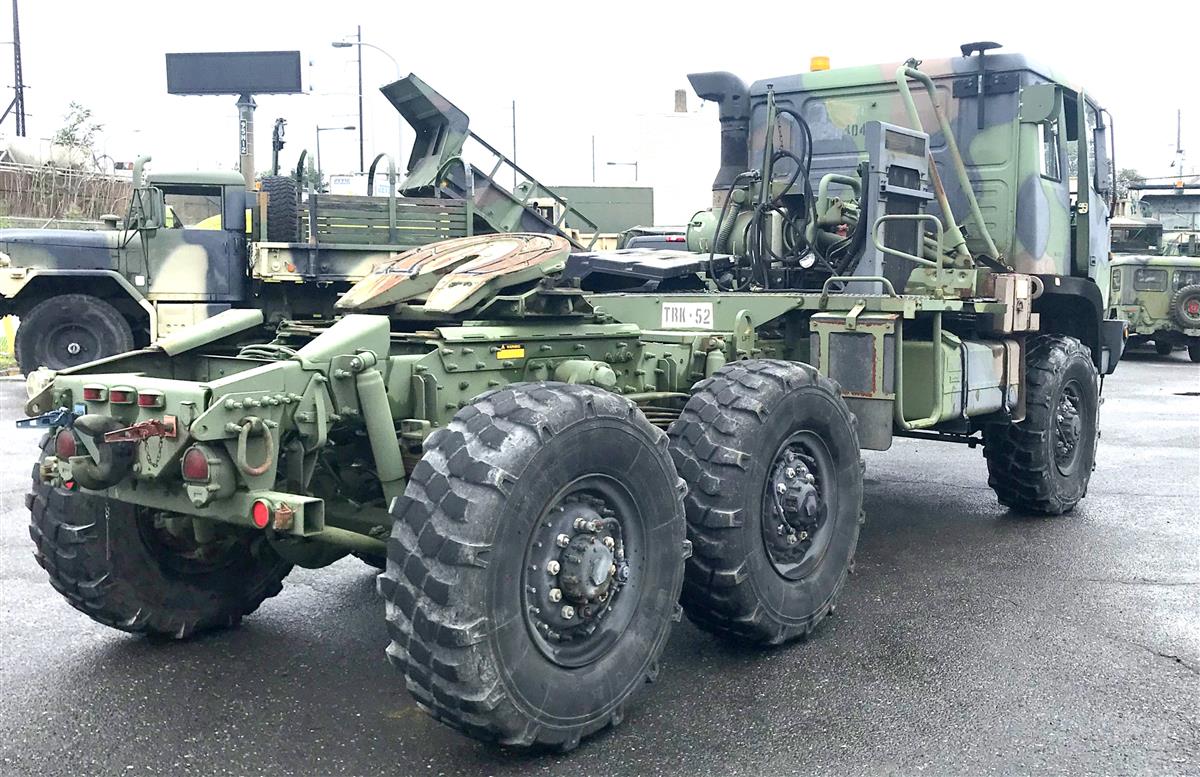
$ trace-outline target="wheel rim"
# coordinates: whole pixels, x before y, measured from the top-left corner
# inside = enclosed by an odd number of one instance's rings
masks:
[[[1072,380],[1063,387],[1056,410],[1053,440],[1055,464],[1060,473],[1065,476],[1073,474],[1079,464],[1083,430],[1082,403],[1082,390],[1078,383]]]
[[[800,431],[789,436],[779,447],[768,469],[762,496],[761,521],[762,536],[769,560],[778,574],[789,580],[803,579],[818,565],[829,547],[836,510],[828,502],[834,498],[833,458],[823,440],[812,431]]]
[[[46,338],[48,351],[47,358],[43,360],[48,363],[52,360],[64,366],[72,366],[101,358],[99,337],[95,332],[76,322],[67,322],[54,327]]]
[[[560,491],[539,518],[529,540],[521,581],[523,613],[528,631],[540,652],[553,663],[566,667],[579,667],[598,661],[615,645],[633,618],[638,602],[643,520],[636,502],[626,487],[608,476],[590,475],[576,480]]]

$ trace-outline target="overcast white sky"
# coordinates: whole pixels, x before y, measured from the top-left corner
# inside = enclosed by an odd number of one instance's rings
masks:
[[[300,49],[307,95],[258,97],[256,153],[260,170],[270,161],[270,128],[276,116],[288,118],[287,164],[313,143],[315,126],[357,124],[355,50],[331,48],[330,42],[363,27],[363,39],[390,52],[405,75],[412,70],[471,115],[473,129],[505,152],[511,145],[510,101],[517,101],[518,161],[546,183],[589,183],[592,179],[592,136],[596,138],[599,183],[632,183],[632,168],[605,166],[674,147],[670,162],[641,159],[641,182],[663,187],[671,177],[698,187],[696,207],[703,207],[717,163],[718,128],[714,110],[703,110],[678,137],[646,138],[646,133],[677,132],[646,116],[671,110],[674,89],[687,88],[686,73],[723,68],[750,80],[807,70],[810,55],[829,55],[834,67],[956,55],[962,41],[993,40],[1038,59],[1085,86],[1115,116],[1118,164],[1151,175],[1168,175],[1175,147],[1175,110],[1182,107],[1189,170],[1200,166],[1200,95],[1196,48],[1200,35],[1200,2],[1127,4],[1010,0],[1000,3],[860,1],[842,4],[808,2],[548,2],[536,3],[214,0],[203,3],[82,0],[19,0],[30,136],[47,137],[59,127],[70,100],[89,106],[106,128],[102,144],[117,160],[152,152],[157,168],[237,167],[236,98],[167,96],[163,53],[173,51]],[[367,155],[396,148],[397,117],[376,88],[396,76],[392,62],[374,50],[363,49]],[[327,173],[357,169],[357,132],[323,133],[322,152]],[[11,86],[11,47],[0,47],[0,85]],[[0,40],[10,39],[9,2],[0,9]],[[683,218],[663,213],[659,223]],[[0,131],[12,134],[11,116]],[[689,109],[699,105],[689,90]]]

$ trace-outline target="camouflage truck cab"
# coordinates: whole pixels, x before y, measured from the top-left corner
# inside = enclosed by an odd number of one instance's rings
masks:
[[[38,366],[64,367],[125,351],[226,309],[247,297],[245,263],[247,197],[241,176],[235,173],[163,173],[151,177],[144,185],[138,179],[126,214],[105,219],[106,228],[95,231],[67,230],[0,230],[0,315],[15,315],[22,319],[14,349],[24,372]]]
[[[397,256],[346,293],[336,323],[284,322],[271,340],[253,339],[261,313],[233,310],[144,350],[62,371],[30,398],[28,424],[48,427],[29,502],[38,559],[72,604],[115,629],[178,636],[235,622],[278,591],[290,564],[319,568],[352,551],[377,565],[389,635],[388,656],[417,702],[439,720],[483,741],[565,748],[622,719],[629,698],[656,675],[672,622],[686,615],[701,628],[743,643],[772,646],[808,636],[834,611],[852,566],[863,515],[863,449],[887,450],[899,436],[983,446],[990,485],[1000,503],[1022,514],[1068,514],[1084,499],[1095,463],[1101,374],[1114,371],[1123,345],[1123,322],[1107,320],[1096,273],[1107,256],[1105,181],[1086,176],[1072,208],[1064,145],[1074,142],[1087,169],[1089,137],[1103,171],[1101,112],[1079,92],[1015,56],[967,56],[989,46],[976,44],[925,72],[908,63],[778,78],[749,88],[729,73],[692,75],[698,94],[721,103],[721,163],[712,206],[694,215],[685,236],[692,251],[576,251],[562,236],[519,234],[460,238]]]

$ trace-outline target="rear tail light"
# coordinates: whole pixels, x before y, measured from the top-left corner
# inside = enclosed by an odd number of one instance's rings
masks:
[[[251,510],[251,519],[253,524],[256,528],[263,529],[270,523],[272,516],[272,509],[269,503],[261,499],[253,502]]]
[[[207,454],[201,449],[197,447],[190,447],[183,456],[181,467],[183,478],[188,481],[201,482],[208,482],[210,478],[210,466]]]
[[[137,399],[137,403],[139,407],[148,408],[162,408],[165,404],[165,397],[163,393],[159,391],[143,391],[138,394]]]
[[[58,459],[63,460],[69,459],[77,454],[77,442],[73,432],[69,429],[62,429],[57,434],[55,438],[55,454]]]
[[[95,385],[83,386],[83,399],[86,401],[101,402],[105,401],[107,392],[106,387]]]
[[[679,243],[686,242],[686,236],[676,236],[667,236],[665,242],[674,243]]]
[[[118,388],[115,387],[109,390],[109,401],[113,404],[133,404],[138,396],[134,389],[122,387]]]

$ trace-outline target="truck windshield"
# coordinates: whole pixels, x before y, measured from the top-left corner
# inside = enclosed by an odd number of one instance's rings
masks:
[[[1162,240],[1162,228],[1158,226],[1141,226],[1137,227],[1121,227],[1113,228],[1111,239],[1111,250],[1115,253],[1151,253],[1156,254],[1161,250]]]

